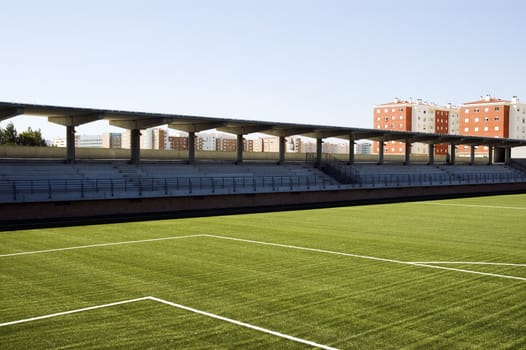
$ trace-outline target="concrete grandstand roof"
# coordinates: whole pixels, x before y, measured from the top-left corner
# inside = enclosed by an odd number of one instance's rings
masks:
[[[75,126],[102,119],[107,120],[113,125],[127,129],[143,129],[166,124],[171,128],[189,132],[198,132],[213,129],[235,134],[247,134],[257,132],[277,136],[285,137],[295,135],[317,138],[338,137],[336,138],[357,140],[364,139],[390,141],[396,140],[413,142],[482,145],[506,147],[526,146],[526,140],[456,135],[449,135],[417,132],[359,128],[263,121],[245,120],[226,118],[208,117],[173,114],[153,113],[87,108],[41,105],[7,102],[0,102],[0,120],[8,119],[20,115],[30,115],[46,117],[51,122],[67,126]]]

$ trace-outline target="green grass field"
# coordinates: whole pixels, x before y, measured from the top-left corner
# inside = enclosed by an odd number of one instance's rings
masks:
[[[128,349],[304,349],[316,345],[322,348],[353,349],[477,349],[526,348],[526,195],[515,195],[464,199],[229,216],[6,232],[0,232],[0,349],[89,348]]]

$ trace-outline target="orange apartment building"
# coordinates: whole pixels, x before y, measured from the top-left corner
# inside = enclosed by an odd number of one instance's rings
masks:
[[[446,106],[439,106],[418,100],[416,102],[400,100],[396,97],[393,102],[383,104],[374,106],[374,128],[386,130],[409,131],[416,131],[440,134],[452,133],[458,126],[458,109],[449,104]],[[385,143],[384,154],[405,154],[406,143],[395,141],[389,141]],[[428,154],[429,149],[427,144],[417,143],[411,144],[411,154]],[[448,145],[435,145],[435,155],[445,155],[448,151]],[[379,153],[379,142],[374,142],[374,153]]]
[[[412,126],[412,102],[401,100],[395,98],[393,102],[386,103],[374,106],[374,129],[406,131],[411,130]],[[390,141],[385,144],[384,153],[387,154],[405,154],[405,143],[396,141]],[[373,153],[379,153],[379,142],[374,142],[373,149]]]
[[[461,107],[460,125],[459,130],[461,135],[466,135],[486,137],[510,138],[510,132],[509,128],[510,124],[510,107],[512,101],[500,99],[486,95],[478,100],[464,103]],[[470,154],[470,146],[462,145],[458,145],[458,154]],[[489,150],[487,146],[482,147],[476,147],[475,155],[487,155]]]

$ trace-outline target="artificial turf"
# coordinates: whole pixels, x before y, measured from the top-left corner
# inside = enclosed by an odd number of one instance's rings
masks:
[[[526,266],[507,266],[459,264],[447,265],[439,262],[492,262],[526,264],[526,194],[463,199],[257,214],[5,232],[0,233],[0,255],[42,250],[187,235],[213,235],[413,262],[432,262],[436,265],[518,277],[522,280],[403,264],[377,260],[204,236],[103,246],[0,257],[0,323],[147,296],[152,296],[321,344],[341,349],[526,348]],[[0,327],[0,345],[2,349],[65,348],[246,349],[304,349],[306,345],[151,301],[138,302]]]

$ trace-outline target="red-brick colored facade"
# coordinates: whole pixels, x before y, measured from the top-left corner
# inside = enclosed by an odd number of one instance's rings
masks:
[[[388,130],[410,131],[412,126],[412,109],[410,101],[404,101],[395,99],[395,101],[390,103],[375,106],[374,111],[374,129]],[[385,142],[385,146],[384,150],[385,154],[405,154],[405,143],[395,141]],[[374,142],[373,150],[374,154],[379,152],[379,142]]]
[[[493,98],[487,95],[485,99],[465,103],[461,106],[460,115],[460,135],[466,135],[488,137],[492,137],[509,138],[509,125],[510,105],[511,101]],[[459,153],[470,153],[470,148],[462,144],[458,149]],[[476,151],[477,154],[488,154],[488,147],[479,147]]]

